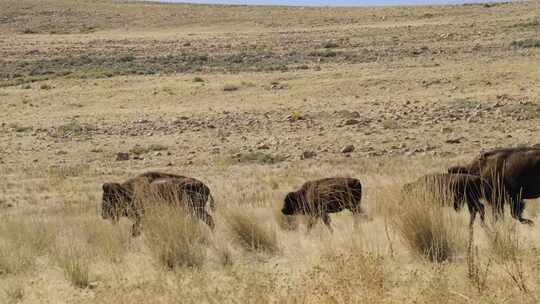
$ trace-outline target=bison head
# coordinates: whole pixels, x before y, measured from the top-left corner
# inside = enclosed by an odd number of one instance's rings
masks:
[[[299,202],[298,197],[298,193],[296,192],[291,192],[287,194],[285,198],[283,207],[281,211],[284,215],[292,215],[296,213],[297,211]]]
[[[102,209],[102,219],[112,219],[116,223],[121,215],[120,212],[125,204],[125,202],[131,201],[131,197],[129,193],[128,189],[117,183],[104,183],[103,186]]]

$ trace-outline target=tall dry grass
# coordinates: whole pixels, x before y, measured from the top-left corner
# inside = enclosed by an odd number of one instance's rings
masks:
[[[453,205],[452,196],[448,191],[437,191],[442,189],[442,185],[435,185],[432,187],[426,187],[422,186],[413,188],[408,191],[403,191],[398,195],[392,195],[393,198],[400,197],[399,201],[394,203],[396,209],[392,212],[393,216],[392,223],[395,230],[413,255],[435,262],[451,261],[464,249],[466,241],[465,236],[465,226],[462,220],[456,215],[455,211],[447,207]],[[394,191],[400,191],[395,188]]]
[[[271,254],[276,254],[280,252],[278,237],[274,225],[261,221],[255,213],[246,208],[234,207],[229,207],[225,215],[225,219],[233,239],[243,248],[249,251],[266,253]]]
[[[150,211],[145,215],[144,226],[144,234],[148,247],[160,265],[167,269],[172,270],[185,267],[192,268],[201,268],[206,260],[208,239],[207,231],[197,219],[186,215],[183,211],[173,207],[164,207]]]
[[[159,264],[166,269],[173,270],[180,268],[201,268],[204,264],[207,257],[207,246],[209,242],[208,230],[202,226],[203,224],[198,218],[196,212],[189,207],[190,201],[185,197],[177,195],[177,189],[171,189],[160,192],[152,190],[148,184],[143,182],[137,185],[137,205],[144,209],[144,218],[142,221],[145,239],[148,247]]]
[[[38,258],[48,253],[49,245],[55,238],[56,227],[55,226],[40,218],[32,216],[33,217],[25,218],[8,219],[4,218],[0,224],[0,274],[4,273],[9,274],[17,274],[23,272],[32,270]]]

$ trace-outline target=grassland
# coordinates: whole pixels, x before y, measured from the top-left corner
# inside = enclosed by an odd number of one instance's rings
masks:
[[[446,170],[447,165],[465,161],[487,148],[539,144],[540,109],[539,26],[540,5],[536,2],[507,4],[392,8],[309,8],[179,5],[114,1],[5,0],[0,2],[0,175],[0,303],[216,303],[316,303],[536,303],[540,297],[538,227],[515,226],[509,221],[495,226],[490,234],[476,227],[474,250],[467,250],[467,216],[418,200],[406,201],[399,195],[401,185],[423,174]],[[160,170],[198,177],[209,185],[217,202],[215,233],[188,221],[158,217],[151,218],[142,238],[130,239],[128,219],[114,226],[100,218],[101,184],[108,181],[120,181],[147,170]],[[370,219],[355,220],[349,213],[332,215],[336,233],[330,234],[321,223],[308,234],[303,224],[291,223],[277,215],[283,196],[309,179],[336,175],[359,177],[365,187],[363,202]],[[445,262],[435,263],[416,249],[424,247],[410,230],[437,240],[448,256]],[[530,201],[526,209],[527,216],[538,221],[538,201]],[[129,161],[116,161],[119,152],[129,153]],[[341,153],[350,144],[355,151]],[[418,208],[432,217],[423,217]]]

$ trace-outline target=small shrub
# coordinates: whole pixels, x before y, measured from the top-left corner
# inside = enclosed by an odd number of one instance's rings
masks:
[[[131,62],[135,60],[136,59],[134,55],[129,54],[127,55],[122,56],[117,59],[121,62]]]
[[[129,152],[135,154],[139,155],[148,153],[153,152],[165,151],[168,150],[168,147],[164,145],[158,144],[150,144],[152,145],[145,146],[137,145],[131,149],[130,150]]]
[[[53,88],[53,87],[47,84],[41,84],[40,87],[40,89],[45,90],[49,90]]]
[[[242,163],[246,162],[248,163],[269,164],[273,164],[281,162],[285,160],[285,158],[278,156],[273,155],[258,151],[256,152],[241,153],[237,155],[236,156],[237,161]]]
[[[453,100],[451,103],[451,107],[455,109],[464,109],[464,110],[477,108],[477,107],[481,106],[481,102],[477,100],[465,98],[460,98]]]
[[[328,58],[336,57],[340,54],[338,52],[334,51],[327,50],[325,51],[313,51],[309,53],[309,56],[313,57],[317,57]]]
[[[204,82],[204,79],[200,77],[194,77],[193,80],[193,82],[200,83]]]
[[[172,87],[165,87],[164,86],[163,91],[166,93],[171,96],[177,95],[176,94],[176,92],[174,88]]]
[[[236,91],[239,90],[239,87],[235,85],[229,84],[228,84],[223,87],[223,91],[228,92]]]
[[[30,28],[26,28],[22,30],[22,33],[25,34],[37,34],[38,32],[39,31]]]
[[[321,46],[321,47],[326,49],[335,48],[339,47],[340,46],[336,43],[332,41],[326,41],[328,42],[324,42]]]
[[[66,277],[73,286],[80,288],[85,288],[89,286],[90,280],[89,276],[90,268],[90,263],[89,259],[82,250],[73,248],[70,249],[62,253],[57,257],[60,268],[62,269]]]
[[[516,40],[511,43],[511,46],[515,48],[520,48],[524,49],[531,48],[539,48],[540,46],[540,40],[538,39],[527,39],[523,40]]]
[[[72,121],[66,124],[57,127],[57,135],[62,137],[69,136],[78,136],[84,133],[88,128],[84,126],[79,122],[76,120],[72,120]]]
[[[278,253],[279,251],[278,241],[276,231],[270,227],[263,224],[252,214],[243,209],[238,210],[231,210],[227,215],[227,221],[231,232],[235,240],[246,250],[256,252],[263,252],[273,254]]]
[[[512,27],[525,28],[529,28],[540,27],[540,18],[538,17],[534,17],[536,18],[530,19],[528,21],[516,24]]]
[[[14,131],[18,133],[25,133],[30,132],[34,129],[33,128],[32,126],[18,126],[18,125],[14,127]]]

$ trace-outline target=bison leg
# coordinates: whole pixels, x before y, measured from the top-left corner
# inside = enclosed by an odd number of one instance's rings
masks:
[[[328,228],[332,233],[333,231],[333,229],[331,225],[331,219],[328,213],[324,213],[322,216],[322,220],[324,223]]]
[[[140,235],[141,233],[142,228],[141,219],[140,217],[137,217],[135,220],[134,224],[132,225],[131,232],[132,237],[136,237]]]
[[[470,214],[469,229],[471,229],[472,231],[476,217],[477,209],[470,205],[469,206],[469,212]]]
[[[314,216],[309,216],[308,219],[307,226],[307,230],[310,231],[316,223],[318,219],[318,217]]]
[[[532,220],[524,218],[522,216],[525,206],[525,202],[519,197],[513,196],[511,200],[511,209],[512,217],[513,217],[519,221],[520,223],[530,225],[534,225],[534,223]]]
[[[360,206],[359,202],[358,204],[353,205],[348,208],[351,212],[352,213],[354,214],[352,215],[360,215],[364,213],[364,212]]]
[[[211,229],[212,230],[214,230],[215,225],[212,216],[209,214],[204,210],[202,210],[199,214],[199,218],[207,224]]]

